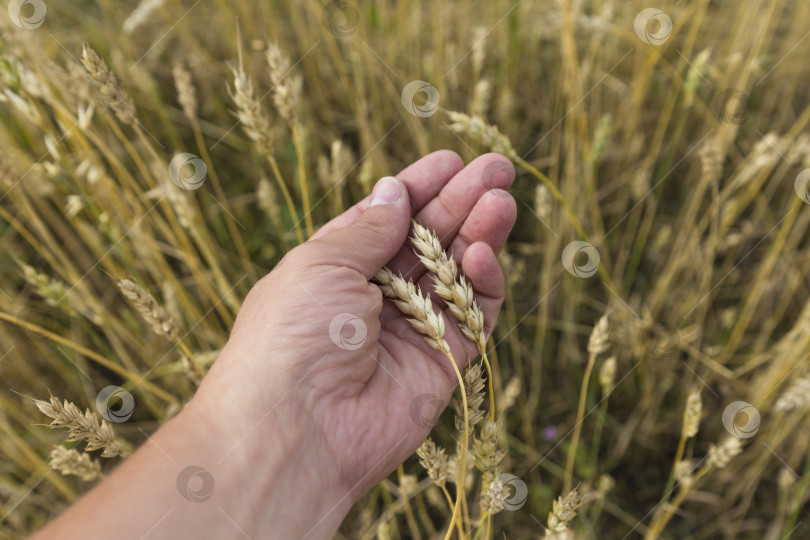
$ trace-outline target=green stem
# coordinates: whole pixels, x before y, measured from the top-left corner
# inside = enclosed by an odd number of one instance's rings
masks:
[[[589,359],[586,368],[581,387],[575,427],[570,448],[569,449],[565,472],[563,492],[568,492],[571,487],[576,456],[577,449],[581,432],[586,404],[589,381],[592,373],[596,358],[596,354],[589,354]]]
[[[267,158],[271,166],[271,168],[276,179],[294,223],[294,227],[299,244],[305,243],[304,236],[300,226],[295,206],[289,191],[282,177],[276,161],[273,156],[268,155]]]
[[[296,124],[292,124],[291,128],[292,132],[297,156],[299,177],[300,187],[302,195],[302,200],[304,215],[307,237],[311,237],[313,233],[313,226],[310,203],[305,164],[304,160],[303,149],[301,143],[299,130]]]
[[[804,495],[810,483],[810,454],[809,452],[805,462],[805,466],[797,492],[794,498],[795,503],[795,507],[784,527],[783,531],[783,535],[785,535],[792,532],[799,515],[800,511],[803,507]]]

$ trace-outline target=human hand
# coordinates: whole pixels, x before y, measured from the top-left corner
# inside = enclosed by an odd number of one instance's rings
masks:
[[[212,538],[245,536],[255,538],[331,538],[355,501],[415,451],[432,427],[411,414],[411,403],[427,393],[447,404],[458,380],[446,356],[432,349],[390,302],[384,302],[379,287],[368,280],[385,264],[430,292],[432,287],[410,245],[405,243],[412,217],[435,232],[472,283],[489,332],[497,316],[504,293],[503,276],[496,257],[515,221],[516,203],[505,190],[514,180],[514,169],[508,159],[496,154],[483,155],[465,167],[455,152],[443,151],[429,154],[397,175],[398,180],[382,180],[368,197],[324,226],[313,238],[289,252],[274,270],[253,287],[241,309],[228,342],[190,404],[148,441],[113,474],[42,531],[39,537]],[[462,368],[477,351],[447,315],[445,339]],[[385,204],[371,204],[379,194],[399,195]]]
[[[368,280],[384,265],[421,285],[425,293],[433,288],[407,239],[411,217],[434,231],[473,284],[489,331],[500,309],[504,291],[503,276],[496,257],[515,221],[515,202],[506,191],[514,179],[514,168],[505,157],[494,154],[482,156],[464,168],[458,155],[444,150],[427,156],[398,174],[399,181],[382,180],[373,194],[324,226],[312,239],[291,251],[273,272],[256,284],[244,303],[228,344],[200,390],[203,395],[226,392],[223,386],[239,389],[239,399],[212,398],[251,432],[244,444],[274,438],[275,423],[264,421],[265,411],[285,410],[294,429],[308,430],[307,445],[321,448],[313,458],[323,489],[352,494],[345,500],[350,504],[413,453],[432,427],[410,417],[411,404],[421,395],[434,395],[447,405],[458,380],[446,356],[432,349],[390,302],[384,302],[380,290]],[[461,367],[477,354],[475,346],[463,337],[450,314],[446,314],[446,339]],[[395,203],[368,206],[379,192],[399,197]],[[434,296],[434,306],[442,303]]]

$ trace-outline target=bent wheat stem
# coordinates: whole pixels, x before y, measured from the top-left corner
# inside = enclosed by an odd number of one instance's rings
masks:
[[[300,226],[300,221],[298,218],[296,208],[290,193],[284,181],[275,159],[273,156],[268,154],[267,158],[285,201],[294,224],[294,227],[297,239],[299,243],[303,243],[305,240],[303,232]]]
[[[467,471],[467,449],[469,445],[469,411],[464,379],[453,355],[444,337],[445,329],[443,315],[434,313],[429,294],[423,296],[421,290],[414,285],[412,281],[406,281],[400,276],[396,276],[389,268],[384,267],[374,275],[384,295],[392,300],[401,312],[412,317],[407,320],[416,331],[422,334],[430,347],[441,352],[448,358],[456,376],[462,400],[462,409],[463,425],[456,474],[456,485],[457,491],[451,521],[444,540],[450,540],[454,524],[458,527],[460,539],[465,537],[461,510],[462,502],[465,498],[465,482]]]
[[[313,233],[313,223],[311,214],[312,210],[310,206],[310,202],[304,158],[304,150],[301,143],[299,129],[294,122],[291,126],[294,144],[296,150],[298,166],[299,182],[302,195],[302,203],[307,237],[311,237]]]
[[[464,386],[464,380],[453,356],[448,347],[445,353],[449,359],[457,378],[464,411],[463,416],[464,425],[463,432],[463,443],[460,451],[458,465],[456,486],[457,490],[457,495],[453,512],[453,521],[460,520],[459,515],[459,506],[461,501],[465,499],[465,483],[467,471],[466,465],[467,461],[467,450],[469,438],[469,426],[467,397]],[[444,539],[447,540],[451,537],[452,522]],[[459,522],[459,532],[460,538],[464,538],[463,527]]]
[[[564,482],[564,491],[569,492],[572,481],[577,449],[583,424],[589,383],[597,356],[608,349],[609,326],[607,316],[603,315],[594,327],[589,339],[588,348],[589,357],[583,378],[579,399],[576,421],[566,464]]]
[[[160,388],[150,383],[122,367],[97,353],[82,346],[72,341],[32,323],[0,311],[0,320],[4,320],[8,322],[44,337],[56,343],[63,345],[92,360],[104,367],[124,377],[133,383],[133,385],[142,387],[168,403],[173,405],[177,405],[177,398]]]

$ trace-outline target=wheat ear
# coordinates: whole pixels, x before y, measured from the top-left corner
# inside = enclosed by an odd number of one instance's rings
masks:
[[[191,352],[183,343],[179,334],[178,324],[165,308],[158,304],[155,298],[144,289],[129,279],[117,279],[117,284],[122,293],[150,326],[154,333],[165,336],[180,347],[184,354],[188,357],[198,374],[204,376],[206,372],[195,360]]]
[[[558,497],[553,503],[552,511],[549,514],[547,522],[547,529],[546,539],[564,537],[568,528],[568,524],[576,515],[577,509],[581,506],[583,499],[575,488],[566,495]]]
[[[777,400],[774,406],[775,412],[787,412],[795,409],[799,409],[807,405],[810,401],[810,374],[809,374],[795,380],[791,385]]]
[[[104,420],[99,421],[98,417],[88,409],[82,414],[79,408],[74,404],[65,400],[62,404],[56,397],[51,396],[50,401],[34,400],[37,407],[42,413],[54,420],[50,423],[50,428],[65,428],[69,429],[67,441],[87,440],[86,452],[103,449],[102,457],[128,456],[129,452],[121,442],[117,441],[111,425]]]
[[[450,312],[459,322],[459,327],[463,335],[476,345],[487,370],[488,388],[490,403],[490,421],[495,421],[495,406],[492,369],[486,351],[487,338],[484,329],[484,319],[483,312],[474,297],[474,291],[472,286],[463,274],[459,273],[456,261],[444,251],[436,234],[413,220],[413,235],[411,239],[419,259],[432,274],[434,285],[434,292],[444,300]]]
[[[196,121],[198,105],[191,74],[181,63],[176,62],[173,66],[172,73],[180,105],[186,118],[193,123]]]
[[[480,430],[480,439],[474,440],[473,451],[476,466],[482,473],[482,492],[480,496],[481,509],[486,513],[486,533],[485,538],[489,538],[491,516],[500,511],[503,507],[496,498],[492,497],[491,488],[493,483],[502,472],[502,462],[506,454],[504,450],[498,449],[498,438],[501,426],[497,423],[486,419]]]
[[[699,391],[696,390],[691,392],[687,398],[682,424],[682,433],[678,445],[669,478],[665,488],[665,493],[670,493],[678,474],[678,467],[684,465],[681,465],[687,439],[695,437],[698,433],[702,410],[702,399]]]
[[[428,437],[417,450],[417,454],[420,458],[420,463],[426,470],[429,476],[438,487],[444,488],[449,473],[446,453],[444,449],[437,445]]]
[[[99,462],[91,458],[88,454],[80,452],[74,449],[68,449],[62,446],[56,446],[50,453],[49,467],[59,472],[63,475],[75,475],[85,481],[91,481],[101,477],[101,467]]]
[[[87,74],[97,89],[102,100],[116,115],[121,122],[130,125],[135,124],[135,109],[125,90],[117,78],[107,67],[105,63],[86,41],[82,47],[82,56],[81,61],[86,70]]]
[[[233,113],[237,118],[245,133],[253,143],[261,155],[265,156],[269,163],[289,211],[295,222],[295,230],[299,243],[304,243],[304,237],[299,222],[296,207],[273,154],[276,143],[276,136],[268,118],[264,113],[261,106],[261,98],[257,98],[254,92],[253,83],[243,69],[242,54],[240,45],[238,67],[232,67],[233,83],[233,88],[228,87],[228,92],[236,107]]]
[[[445,327],[442,315],[434,313],[429,295],[423,296],[421,290],[410,281],[406,281],[400,276],[396,276],[388,267],[384,267],[374,275],[384,295],[392,300],[401,312],[409,316],[408,321],[415,330],[424,336],[426,341],[430,347],[443,353],[448,357],[456,375],[462,399],[464,424],[463,438],[456,477],[457,492],[450,525],[444,540],[449,540],[454,524],[458,525],[459,535],[464,536],[463,525],[459,517],[461,502],[464,497],[464,481],[466,476],[467,450],[469,438],[469,429],[468,404],[463,377],[447,343],[444,339]]]

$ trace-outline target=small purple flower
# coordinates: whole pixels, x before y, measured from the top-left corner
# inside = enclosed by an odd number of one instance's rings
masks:
[[[557,427],[553,425],[549,425],[544,428],[542,433],[544,440],[549,441],[554,441],[557,437]]]

